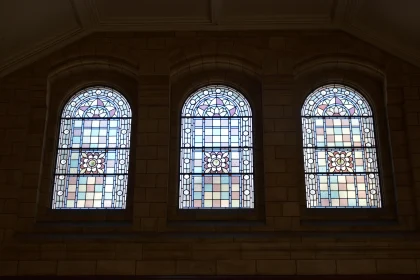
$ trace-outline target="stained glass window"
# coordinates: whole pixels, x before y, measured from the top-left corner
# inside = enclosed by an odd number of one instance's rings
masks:
[[[89,87],[79,92],[72,97],[65,106],[61,115],[57,152],[52,205],[52,209],[125,209],[126,205],[128,170],[130,146],[131,120],[132,115],[130,107],[126,99],[119,93],[113,89],[105,87]]]
[[[302,121],[306,191],[307,208],[381,208],[380,185],[373,116],[370,105],[362,95],[353,89],[342,85],[326,85],[316,90],[307,97],[301,111]]]
[[[200,89],[194,93],[186,100],[181,113],[181,135],[179,209],[197,209],[254,208],[253,148],[252,133],[252,114],[250,105],[244,96],[233,88],[221,85],[212,85]]]

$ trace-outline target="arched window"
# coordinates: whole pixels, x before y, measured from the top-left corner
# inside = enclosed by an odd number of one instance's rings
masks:
[[[253,152],[252,129],[252,114],[250,105],[244,96],[233,88],[221,85],[213,85],[199,89],[186,100],[181,113],[180,183],[179,208],[183,209],[202,208],[254,208],[254,203]]]
[[[130,146],[131,123],[132,113],[127,100],[119,93],[113,89],[101,86],[99,87],[90,87],[80,91],[69,100],[62,111],[57,152],[52,205],[52,209],[125,209],[126,205],[127,187]]]
[[[363,96],[353,89],[346,86],[334,84],[321,87],[317,89],[307,97],[301,111],[302,120],[306,191],[307,208],[381,208],[380,185],[373,115],[369,104]]]

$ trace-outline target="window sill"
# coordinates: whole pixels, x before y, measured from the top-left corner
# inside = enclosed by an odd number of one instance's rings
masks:
[[[38,214],[36,220],[36,224],[56,224],[54,225],[62,224],[85,224],[87,227],[89,223],[93,225],[116,223],[131,223],[132,212],[127,209],[118,209],[114,210],[110,209],[96,209],[92,210],[70,209],[61,209],[57,210],[47,209]]]
[[[368,227],[373,226],[371,227],[386,226],[393,226],[398,225],[398,220],[394,219],[384,220],[372,219],[374,220],[317,220],[319,219],[315,220],[314,219],[310,220],[301,219],[301,222],[300,220],[302,226],[357,226]]]
[[[308,219],[309,220],[315,219],[336,220],[356,220],[389,219],[396,219],[397,217],[396,212],[389,208],[311,208],[301,207],[301,214],[302,220]]]
[[[167,223],[167,227],[170,228],[182,228],[187,227],[189,228],[194,227],[198,227],[202,228],[209,227],[236,228],[247,227],[257,227],[266,226],[266,223],[263,221],[253,220],[255,221],[245,221],[247,220],[239,221],[214,220],[207,220],[195,221],[186,220],[182,221],[168,221]]]
[[[300,212],[302,213],[300,221],[302,226],[330,226],[334,227],[341,226],[358,226],[362,227],[389,226],[396,226],[399,224],[397,215],[389,208],[371,209],[373,208],[360,208],[352,209],[348,208],[342,209],[311,209],[305,208]]]
[[[82,240],[86,241],[95,240],[119,241],[128,242],[145,242],[159,240],[176,238],[207,239],[219,239],[224,238],[228,239],[237,238],[250,238],[254,240],[259,238],[262,240],[269,238],[320,238],[331,239],[350,238],[355,239],[359,238],[363,240],[367,238],[391,238],[407,240],[419,240],[419,232],[410,230],[404,231],[391,230],[389,231],[377,230],[373,231],[359,231],[347,230],[345,231],[330,231],[326,232],[314,231],[298,231],[294,232],[288,231],[267,231],[243,232],[240,231],[232,232],[196,231],[192,232],[185,231],[169,232],[84,232],[76,232],[72,233],[64,232],[49,232],[15,233],[13,237],[17,240],[30,241],[57,240]]]
[[[58,222],[50,221],[46,222],[44,221],[42,222],[37,222],[35,223],[35,227],[36,229],[59,228],[72,227],[95,228],[100,228],[111,227],[115,228],[126,227],[131,227],[133,222],[129,221],[78,221]]]
[[[225,223],[225,224],[232,223],[247,223],[258,222],[265,223],[265,216],[263,211],[259,211],[259,208],[247,209],[175,209],[171,208],[168,214],[168,223],[189,223],[193,224],[202,223],[218,223],[216,224]]]

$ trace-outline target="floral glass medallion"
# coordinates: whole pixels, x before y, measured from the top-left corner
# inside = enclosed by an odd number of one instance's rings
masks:
[[[229,171],[229,162],[228,153],[218,152],[206,152],[205,155],[204,163],[205,173],[228,173]]]
[[[351,152],[339,151],[336,151],[332,152],[328,152],[328,163],[330,170],[330,172],[353,172],[353,161],[352,154]]]
[[[130,146],[131,116],[131,109],[126,99],[118,92],[113,89],[105,87],[90,87],[76,93],[65,105],[61,115],[60,133],[58,142],[52,208],[57,209],[124,209],[126,205],[127,186]]]
[[[254,202],[252,119],[252,115],[250,105],[244,96],[233,88],[220,85],[212,85],[200,89],[193,93],[185,102],[181,114],[181,130],[179,208],[184,209],[200,209],[211,208],[215,209],[232,208],[254,208]]]
[[[305,172],[307,208],[381,208],[380,182],[377,158],[373,116],[369,103],[362,95],[352,88],[341,85],[327,85],[317,89],[307,97],[301,111],[302,117],[302,132],[304,151]]]
[[[104,166],[105,160],[105,153],[96,153],[89,152],[85,153],[82,153],[80,168],[80,173],[83,174],[103,174],[104,172],[105,164]]]

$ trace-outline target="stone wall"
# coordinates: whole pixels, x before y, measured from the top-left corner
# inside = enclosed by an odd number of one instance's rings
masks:
[[[83,275],[106,274],[129,275],[245,275],[370,274],[416,274],[420,269],[420,236],[417,231],[420,193],[420,167],[418,143],[420,139],[420,69],[342,32],[291,32],[259,31],[251,32],[104,33],[94,34],[39,60],[31,65],[0,79],[0,191],[0,275]],[[185,97],[200,85],[219,83],[233,86],[249,94],[255,112],[256,136],[256,209],[250,213],[229,211],[205,213],[201,211],[177,212],[177,158],[179,111]],[[58,213],[49,209],[52,186],[52,173],[60,107],[66,98],[82,87],[90,84],[102,84],[116,87],[129,97],[134,113],[132,160],[127,211],[68,211]],[[306,209],[300,124],[300,107],[306,95],[319,85],[335,82],[356,87],[366,94],[376,113],[384,204],[383,209]]]

